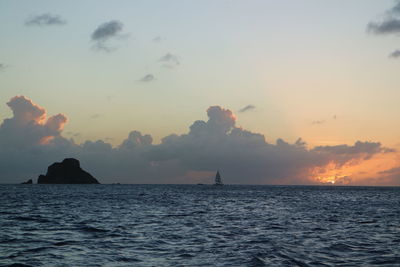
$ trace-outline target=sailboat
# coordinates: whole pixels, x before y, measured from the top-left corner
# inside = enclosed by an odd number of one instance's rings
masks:
[[[217,171],[215,178],[215,184],[213,184],[217,186],[221,186],[223,185],[221,177],[219,171]]]

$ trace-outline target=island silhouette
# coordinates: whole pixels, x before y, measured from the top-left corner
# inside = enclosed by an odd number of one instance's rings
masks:
[[[65,158],[61,163],[59,162],[54,163],[48,167],[46,175],[40,175],[38,178],[38,184],[100,184],[96,178],[95,178],[89,173],[83,170],[80,166],[79,160],[72,158]]]

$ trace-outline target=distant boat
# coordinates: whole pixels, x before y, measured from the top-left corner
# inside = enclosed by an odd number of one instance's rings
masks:
[[[215,178],[215,184],[213,185],[221,186],[223,185],[221,177],[219,171],[217,171]]]

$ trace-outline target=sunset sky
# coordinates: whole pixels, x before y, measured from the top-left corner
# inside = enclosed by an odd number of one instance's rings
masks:
[[[130,1],[107,1],[1,0],[0,5],[0,123],[0,182],[17,183],[45,172],[48,165],[69,156],[79,157],[84,168],[94,173],[102,182],[147,183],[188,183],[207,182],[218,168],[227,182],[243,184],[305,184],[400,185],[400,88],[400,2],[391,0],[328,0],[273,0]]]

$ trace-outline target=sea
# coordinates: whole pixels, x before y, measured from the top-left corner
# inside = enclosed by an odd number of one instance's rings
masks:
[[[233,185],[218,186],[208,185],[35,185],[0,185],[0,266],[204,266],[400,266],[400,187],[349,187],[327,186],[255,186]]]

